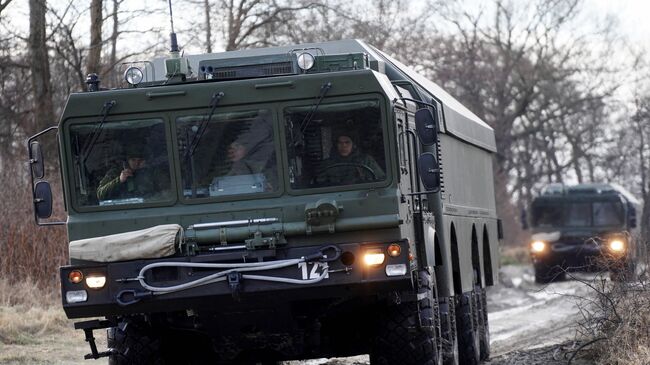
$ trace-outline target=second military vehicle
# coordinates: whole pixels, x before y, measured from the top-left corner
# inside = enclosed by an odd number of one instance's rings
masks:
[[[610,270],[612,279],[619,280],[633,274],[638,249],[633,231],[636,226],[636,210],[639,203],[632,195],[620,186],[605,184],[582,184],[570,186],[559,184],[552,184],[547,187],[540,196],[534,199],[531,206],[531,224],[533,231],[530,251],[535,271],[535,280],[539,283],[545,283],[565,277],[566,271],[576,270],[600,269],[605,268]]]
[[[499,238],[491,164],[495,146],[493,130],[441,88],[377,49],[357,39],[331,42],[180,57],[176,49],[171,58],[126,69],[127,87],[104,91],[95,77],[89,77],[89,92],[71,94],[56,128],[65,201],[70,251],[70,264],[60,269],[63,308],[69,318],[103,317],[75,323],[84,332],[92,350],[86,358],[108,357],[111,364],[249,363],[370,353],[371,364],[476,364],[490,356],[485,287],[496,283]],[[29,139],[36,221],[51,225],[52,195],[43,163],[42,141],[46,132]],[[92,331],[108,327],[108,351],[98,351]]]

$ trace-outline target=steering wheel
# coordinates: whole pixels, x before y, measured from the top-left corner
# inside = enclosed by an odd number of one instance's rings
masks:
[[[336,163],[328,166],[321,170],[314,178],[312,183],[321,183],[328,180],[324,180],[324,174],[329,170],[334,168],[347,167],[355,167],[360,168],[370,173],[372,180],[377,180],[376,174],[374,170],[368,166],[364,164],[351,162],[347,162],[345,163]],[[356,170],[360,178],[363,177],[360,171]]]

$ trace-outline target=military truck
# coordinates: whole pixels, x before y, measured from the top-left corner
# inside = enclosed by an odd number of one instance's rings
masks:
[[[274,363],[282,360],[369,354],[371,364],[476,364],[490,356],[485,288],[497,282],[499,223],[496,215],[492,168],[495,141],[492,129],[442,89],[385,53],[358,39],[182,57],[176,51],[170,58],[130,66],[124,71],[128,86],[104,91],[96,77],[88,77],[89,91],[70,95],[57,126],[28,139],[36,221],[40,225],[66,224],[69,240],[70,264],[60,268],[62,304],[69,319],[100,317],[76,322],[75,327],[84,331],[91,350],[86,359],[108,357],[111,364],[179,363]],[[42,138],[56,130],[67,221],[52,222],[52,189],[45,176]],[[99,351],[94,339],[94,330],[106,328],[109,350]]]
[[[639,204],[638,200],[624,188],[613,184],[588,183],[569,186],[561,184],[552,184],[546,187],[539,196],[534,199],[531,205],[531,216],[532,236],[530,246],[530,252],[534,267],[536,283],[546,283],[564,278],[567,271],[578,270],[609,270],[613,280],[622,280],[633,275],[638,251],[634,237],[634,229],[637,225],[636,210]]]

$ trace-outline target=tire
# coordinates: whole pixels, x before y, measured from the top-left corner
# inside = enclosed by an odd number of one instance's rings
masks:
[[[537,263],[534,265],[535,277],[535,282],[538,284],[546,284],[558,281],[564,280],[566,277],[566,273],[562,268],[557,265],[550,267],[542,263]]]
[[[455,302],[453,297],[440,298],[441,333],[442,340],[443,360],[443,365],[459,365],[458,339],[456,329]]]
[[[108,328],[107,333],[108,346],[112,353],[109,357],[109,365],[153,364],[157,365],[161,365],[165,363],[161,355],[161,351],[160,340],[154,336],[146,325],[129,320],[126,320],[119,323],[117,327]]]
[[[636,269],[636,265],[631,261],[623,261],[625,262],[618,263],[614,265],[610,268],[610,280],[617,282],[629,282],[635,280]]]
[[[435,279],[428,271],[421,270],[418,275],[418,288],[419,299],[415,301],[405,302],[385,308],[386,313],[379,316],[384,320],[378,324],[377,336],[373,342],[372,350],[370,356],[370,364],[375,365],[391,365],[395,364],[410,365],[440,365],[442,361],[440,334],[440,320]]]
[[[479,286],[475,286],[475,290],[477,297],[477,301],[479,312],[478,318],[479,320],[479,333],[480,355],[480,360],[484,361],[489,360],[490,356],[490,338],[488,318],[487,303],[487,298],[486,289]]]
[[[461,294],[456,296],[456,320],[460,365],[476,365],[480,364],[480,341],[477,306],[476,301],[476,296],[473,291]]]

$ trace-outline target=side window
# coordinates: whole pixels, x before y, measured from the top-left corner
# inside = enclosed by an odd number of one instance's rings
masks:
[[[173,198],[170,170],[167,147],[166,130],[162,119],[147,119],[105,123],[100,129],[97,123],[77,124],[70,126],[70,136],[72,153],[74,181],[73,186],[77,204],[83,206],[104,206],[166,201]]]
[[[348,185],[383,181],[386,177],[386,165],[381,113],[378,101],[358,101],[332,104],[321,104],[315,113],[312,106],[291,107],[284,110],[288,144],[289,180],[293,189]]]
[[[183,194],[185,198],[219,197],[232,195],[257,193],[275,191],[278,187],[276,152],[273,138],[274,132],[272,119],[268,110],[254,110],[241,112],[214,114],[208,123],[206,115],[185,116],[177,119],[177,130],[181,167]]]

